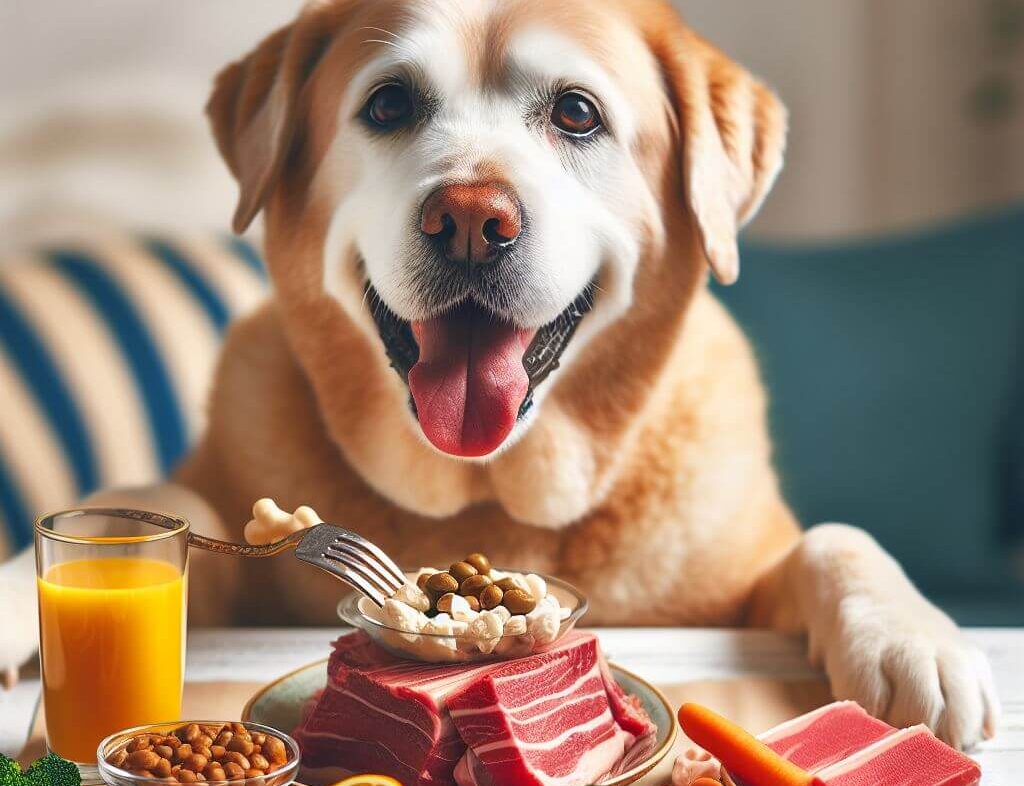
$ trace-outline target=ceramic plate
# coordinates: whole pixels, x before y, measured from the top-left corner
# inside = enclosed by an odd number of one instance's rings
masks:
[[[623,786],[635,782],[657,765],[669,751],[676,736],[676,724],[673,711],[664,695],[653,686],[638,676],[614,664],[610,664],[613,677],[626,693],[637,697],[657,727],[655,734],[637,744],[611,774],[601,781],[601,786]],[[326,659],[301,668],[270,683],[259,690],[247,703],[242,714],[242,720],[265,724],[289,733],[299,724],[303,708],[311,697],[325,686],[327,663]],[[318,783],[315,773],[306,772],[301,776],[306,783]]]

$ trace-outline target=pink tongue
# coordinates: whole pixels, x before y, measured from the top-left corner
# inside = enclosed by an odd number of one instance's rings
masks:
[[[528,390],[529,379],[521,361],[534,332],[496,321],[494,317],[471,305],[464,305],[453,313],[411,324],[420,349],[419,360],[409,372],[409,383],[422,430],[433,445],[443,452],[462,457],[484,456],[492,452],[502,444],[515,425],[519,408]]]

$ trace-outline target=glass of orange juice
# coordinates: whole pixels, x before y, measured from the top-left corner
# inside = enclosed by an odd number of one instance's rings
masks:
[[[95,764],[98,742],[122,728],[180,719],[184,666],[188,552],[188,521],[170,516],[135,510],[86,508],[45,515],[36,522],[35,533],[40,629],[40,655],[48,749],[83,766]]]

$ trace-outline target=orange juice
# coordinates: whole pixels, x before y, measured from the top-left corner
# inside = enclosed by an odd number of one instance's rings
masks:
[[[186,579],[176,565],[161,560],[128,557],[78,560],[52,565],[39,580],[41,654],[48,744],[54,752],[79,763],[94,763],[98,744],[105,736],[129,726],[180,719],[183,678]]]

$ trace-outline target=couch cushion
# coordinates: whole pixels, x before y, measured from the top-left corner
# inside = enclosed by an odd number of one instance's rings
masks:
[[[853,243],[840,247],[786,248],[747,244],[743,254],[743,273],[737,286],[717,291],[754,341],[772,397],[771,419],[785,491],[803,522],[844,521],[866,527],[901,560],[911,575],[932,592],[998,593],[1008,587],[1007,536],[1012,529],[1006,468],[1012,428],[1024,425],[1015,409],[1024,399],[1020,369],[1024,339],[1024,208],[946,229],[886,241]],[[1014,443],[1024,450],[1024,433]]]
[[[106,235],[73,248],[59,248],[0,263],[0,493],[0,553],[29,543],[32,519],[43,510],[68,505],[99,487],[151,482],[169,473],[201,429],[206,395],[222,335],[231,319],[262,300],[266,286],[259,258],[244,241],[219,237],[166,238]]]

